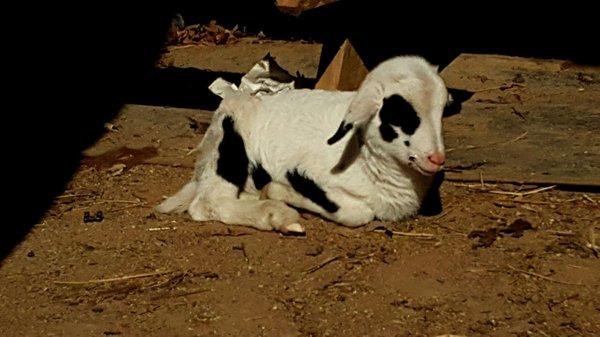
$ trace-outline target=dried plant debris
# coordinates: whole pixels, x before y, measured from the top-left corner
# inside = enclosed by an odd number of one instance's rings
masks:
[[[583,236],[585,247],[591,250],[596,257],[599,257],[600,253],[600,232],[598,231],[598,227],[592,226],[591,226],[584,232]]]
[[[213,20],[207,25],[196,24],[181,28],[177,25],[172,25],[169,40],[169,44],[174,45],[188,45],[193,44],[216,45],[221,45],[235,43],[237,42],[239,38],[246,35],[243,31],[239,30],[237,26],[231,29],[227,29],[217,24],[215,20]]]
[[[578,232],[557,232],[560,233],[559,237],[548,244],[545,248],[545,252],[556,254],[574,254],[582,258],[587,258],[592,257],[600,258],[599,233],[598,228],[592,225],[590,227]]]
[[[309,256],[317,256],[321,254],[324,250],[324,248],[321,244],[314,246],[307,249],[305,254]]]
[[[93,215],[91,215],[89,211],[85,211],[84,213],[83,220],[84,223],[98,222],[102,222],[104,220],[104,216],[102,211],[98,211]]]
[[[108,169],[108,173],[112,176],[116,176],[121,175],[124,171],[127,165],[120,163],[114,165]]]
[[[510,235],[508,236],[516,237],[520,237],[522,236],[524,231],[528,230],[532,230],[533,228],[532,224],[528,221],[521,218],[514,220],[510,225],[509,225],[505,228],[499,230],[500,233]]]
[[[375,226],[370,226],[364,230],[367,231],[379,233],[383,233],[387,238],[391,239],[395,236],[404,237],[418,238],[423,239],[434,239],[436,235],[427,233],[409,232],[396,231],[391,229],[387,226],[383,224],[378,224]]]
[[[209,124],[204,122],[199,121],[191,117],[187,116],[186,117],[188,120],[188,124],[189,128],[197,134],[205,134],[209,126]]]
[[[523,120],[527,120],[527,116],[529,112],[525,111],[520,111],[516,109],[513,107],[511,107],[511,113],[516,115]]]
[[[577,75],[577,79],[581,82],[586,84],[590,84],[595,82],[593,75],[587,74],[580,72]]]
[[[524,219],[517,219],[507,226],[503,227],[493,227],[486,230],[476,230],[472,231],[468,234],[468,238],[477,238],[478,240],[472,246],[473,249],[490,247],[496,240],[496,239],[505,235],[511,236],[517,238],[522,236],[524,231],[534,229],[531,223]]]
[[[513,77],[512,82],[514,83],[523,84],[525,81],[525,79],[521,73],[518,73]]]
[[[468,238],[478,238],[477,242],[475,242],[472,246],[473,249],[480,248],[486,248],[491,246],[495,242],[499,235],[498,230],[496,227],[485,230],[476,230],[472,231],[468,234]]]
[[[143,293],[151,293],[153,297],[149,298],[154,301],[159,299],[180,297],[202,293],[209,291],[210,289],[203,286],[198,287],[199,282],[197,278],[202,278],[209,282],[219,278],[218,274],[208,271],[198,273],[191,270],[186,270],[182,271],[161,271],[129,275],[118,277],[102,279],[96,279],[81,281],[54,281],[55,300],[62,300],[73,305],[85,302],[94,303],[104,300],[109,299],[121,300],[131,295]]]
[[[591,256],[590,252],[583,246],[578,237],[559,237],[546,245],[545,250],[547,253],[556,254],[574,254],[582,258],[587,258]]]
[[[444,170],[444,171],[449,172],[461,172],[467,170],[473,170],[477,169],[486,164],[486,161],[480,161],[478,162],[470,163],[466,164],[462,164],[451,166],[447,166]]]

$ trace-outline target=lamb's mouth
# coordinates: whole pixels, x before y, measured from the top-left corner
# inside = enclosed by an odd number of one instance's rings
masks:
[[[423,175],[427,176],[431,176],[434,175],[443,169],[443,165],[441,166],[427,165],[423,163],[415,156],[410,155],[412,156],[409,156],[409,166],[411,167]]]
[[[427,176],[431,176],[436,174],[437,173],[442,170],[443,166],[442,168],[441,166],[433,170],[421,167],[420,165],[415,165],[416,169],[422,174]]]

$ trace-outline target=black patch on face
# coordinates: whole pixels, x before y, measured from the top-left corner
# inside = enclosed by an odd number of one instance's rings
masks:
[[[228,116],[223,119],[222,125],[223,131],[223,138],[218,148],[219,153],[219,157],[217,161],[217,174],[227,181],[237,186],[241,192],[246,182],[248,175],[248,171],[249,161],[247,156],[243,139],[234,128],[234,122],[232,117]]]
[[[405,141],[404,142],[405,146],[409,147],[410,146],[410,142],[407,140]]]
[[[343,120],[342,122],[335,133],[327,142],[330,145],[334,144],[342,138],[353,128],[353,124],[351,123],[346,124]]]
[[[391,142],[398,137],[398,133],[394,130],[390,124],[386,123],[382,123],[379,127],[379,130],[383,140],[387,142]]]
[[[333,213],[338,212],[339,206],[328,198],[325,191],[311,179],[298,172],[295,168],[293,171],[287,171],[286,176],[292,187],[300,194],[320,206],[329,213]]]
[[[260,190],[266,185],[272,181],[272,179],[268,172],[264,169],[260,163],[257,163],[252,169],[252,178],[255,186],[257,190]]]
[[[403,133],[409,135],[413,135],[420,124],[421,121],[412,105],[401,96],[399,95],[393,95],[384,99],[382,108],[379,114],[382,124],[387,124],[400,127]]]

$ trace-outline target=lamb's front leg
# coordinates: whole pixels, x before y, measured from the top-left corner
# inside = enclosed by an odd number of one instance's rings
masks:
[[[306,229],[298,222],[300,217],[298,212],[281,201],[274,200],[242,199],[238,198],[237,187],[216,176],[206,181],[203,181],[204,185],[189,206],[188,212],[195,221],[220,221],[227,224],[248,226],[261,230],[275,230],[285,233],[304,233]],[[249,198],[246,194],[243,198]]]
[[[265,199],[278,200],[295,207],[300,208],[317,213],[328,219],[332,220],[346,226],[352,227],[356,227],[364,225],[374,219],[374,212],[368,205],[357,197],[342,191],[329,190],[321,195],[318,192],[311,195],[305,191],[301,190],[302,194],[291,186],[276,182],[272,182],[262,188],[261,195],[261,199]]]

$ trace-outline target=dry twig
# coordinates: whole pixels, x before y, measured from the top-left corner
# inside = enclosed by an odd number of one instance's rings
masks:
[[[390,233],[394,235],[409,237],[421,238],[425,238],[430,239],[435,237],[435,235],[434,234],[422,233],[404,232],[382,229],[377,228],[373,230],[373,232],[386,233],[386,232]]]
[[[518,269],[510,265],[507,265],[511,270],[524,274],[532,276],[552,282],[567,285],[571,285],[584,286],[584,284],[580,283],[575,283],[557,280],[554,279],[540,274],[531,272],[524,270]]]
[[[76,285],[95,284],[102,283],[119,282],[134,279],[150,277],[168,274],[174,271],[163,271],[161,272],[157,272],[138,274],[119,277],[114,278],[100,279],[96,279],[85,281],[54,281],[55,284],[72,285]]]
[[[497,194],[510,195],[518,197],[521,197],[533,194],[536,194],[545,191],[550,190],[556,187],[556,185],[551,185],[553,186],[549,186],[538,188],[536,189],[523,192],[519,192],[503,191],[497,190],[487,191],[490,193]]]
[[[312,267],[308,269],[303,273],[305,274],[309,274],[314,272],[324,267],[330,263],[335,261],[341,258],[343,256],[341,255],[336,255],[334,256],[329,258],[319,264]]]
[[[573,232],[571,231],[565,231],[551,230],[547,230],[548,233],[551,234],[559,236],[573,236],[577,235]]]
[[[452,152],[458,150],[469,150],[487,147],[499,145],[504,145],[513,143],[524,138],[525,138],[528,133],[527,131],[513,139],[506,141],[495,142],[487,144],[481,145],[467,145],[463,147],[452,148],[446,149],[446,153]]]
[[[476,90],[474,91],[475,93],[489,91],[500,90],[504,91],[505,90],[510,89],[514,87],[526,87],[525,85],[517,83],[507,83],[509,84],[504,84],[500,86],[495,87],[487,88]]]
[[[597,204],[597,201],[593,199],[586,194],[583,194],[582,197],[587,200],[593,203],[593,204]]]

